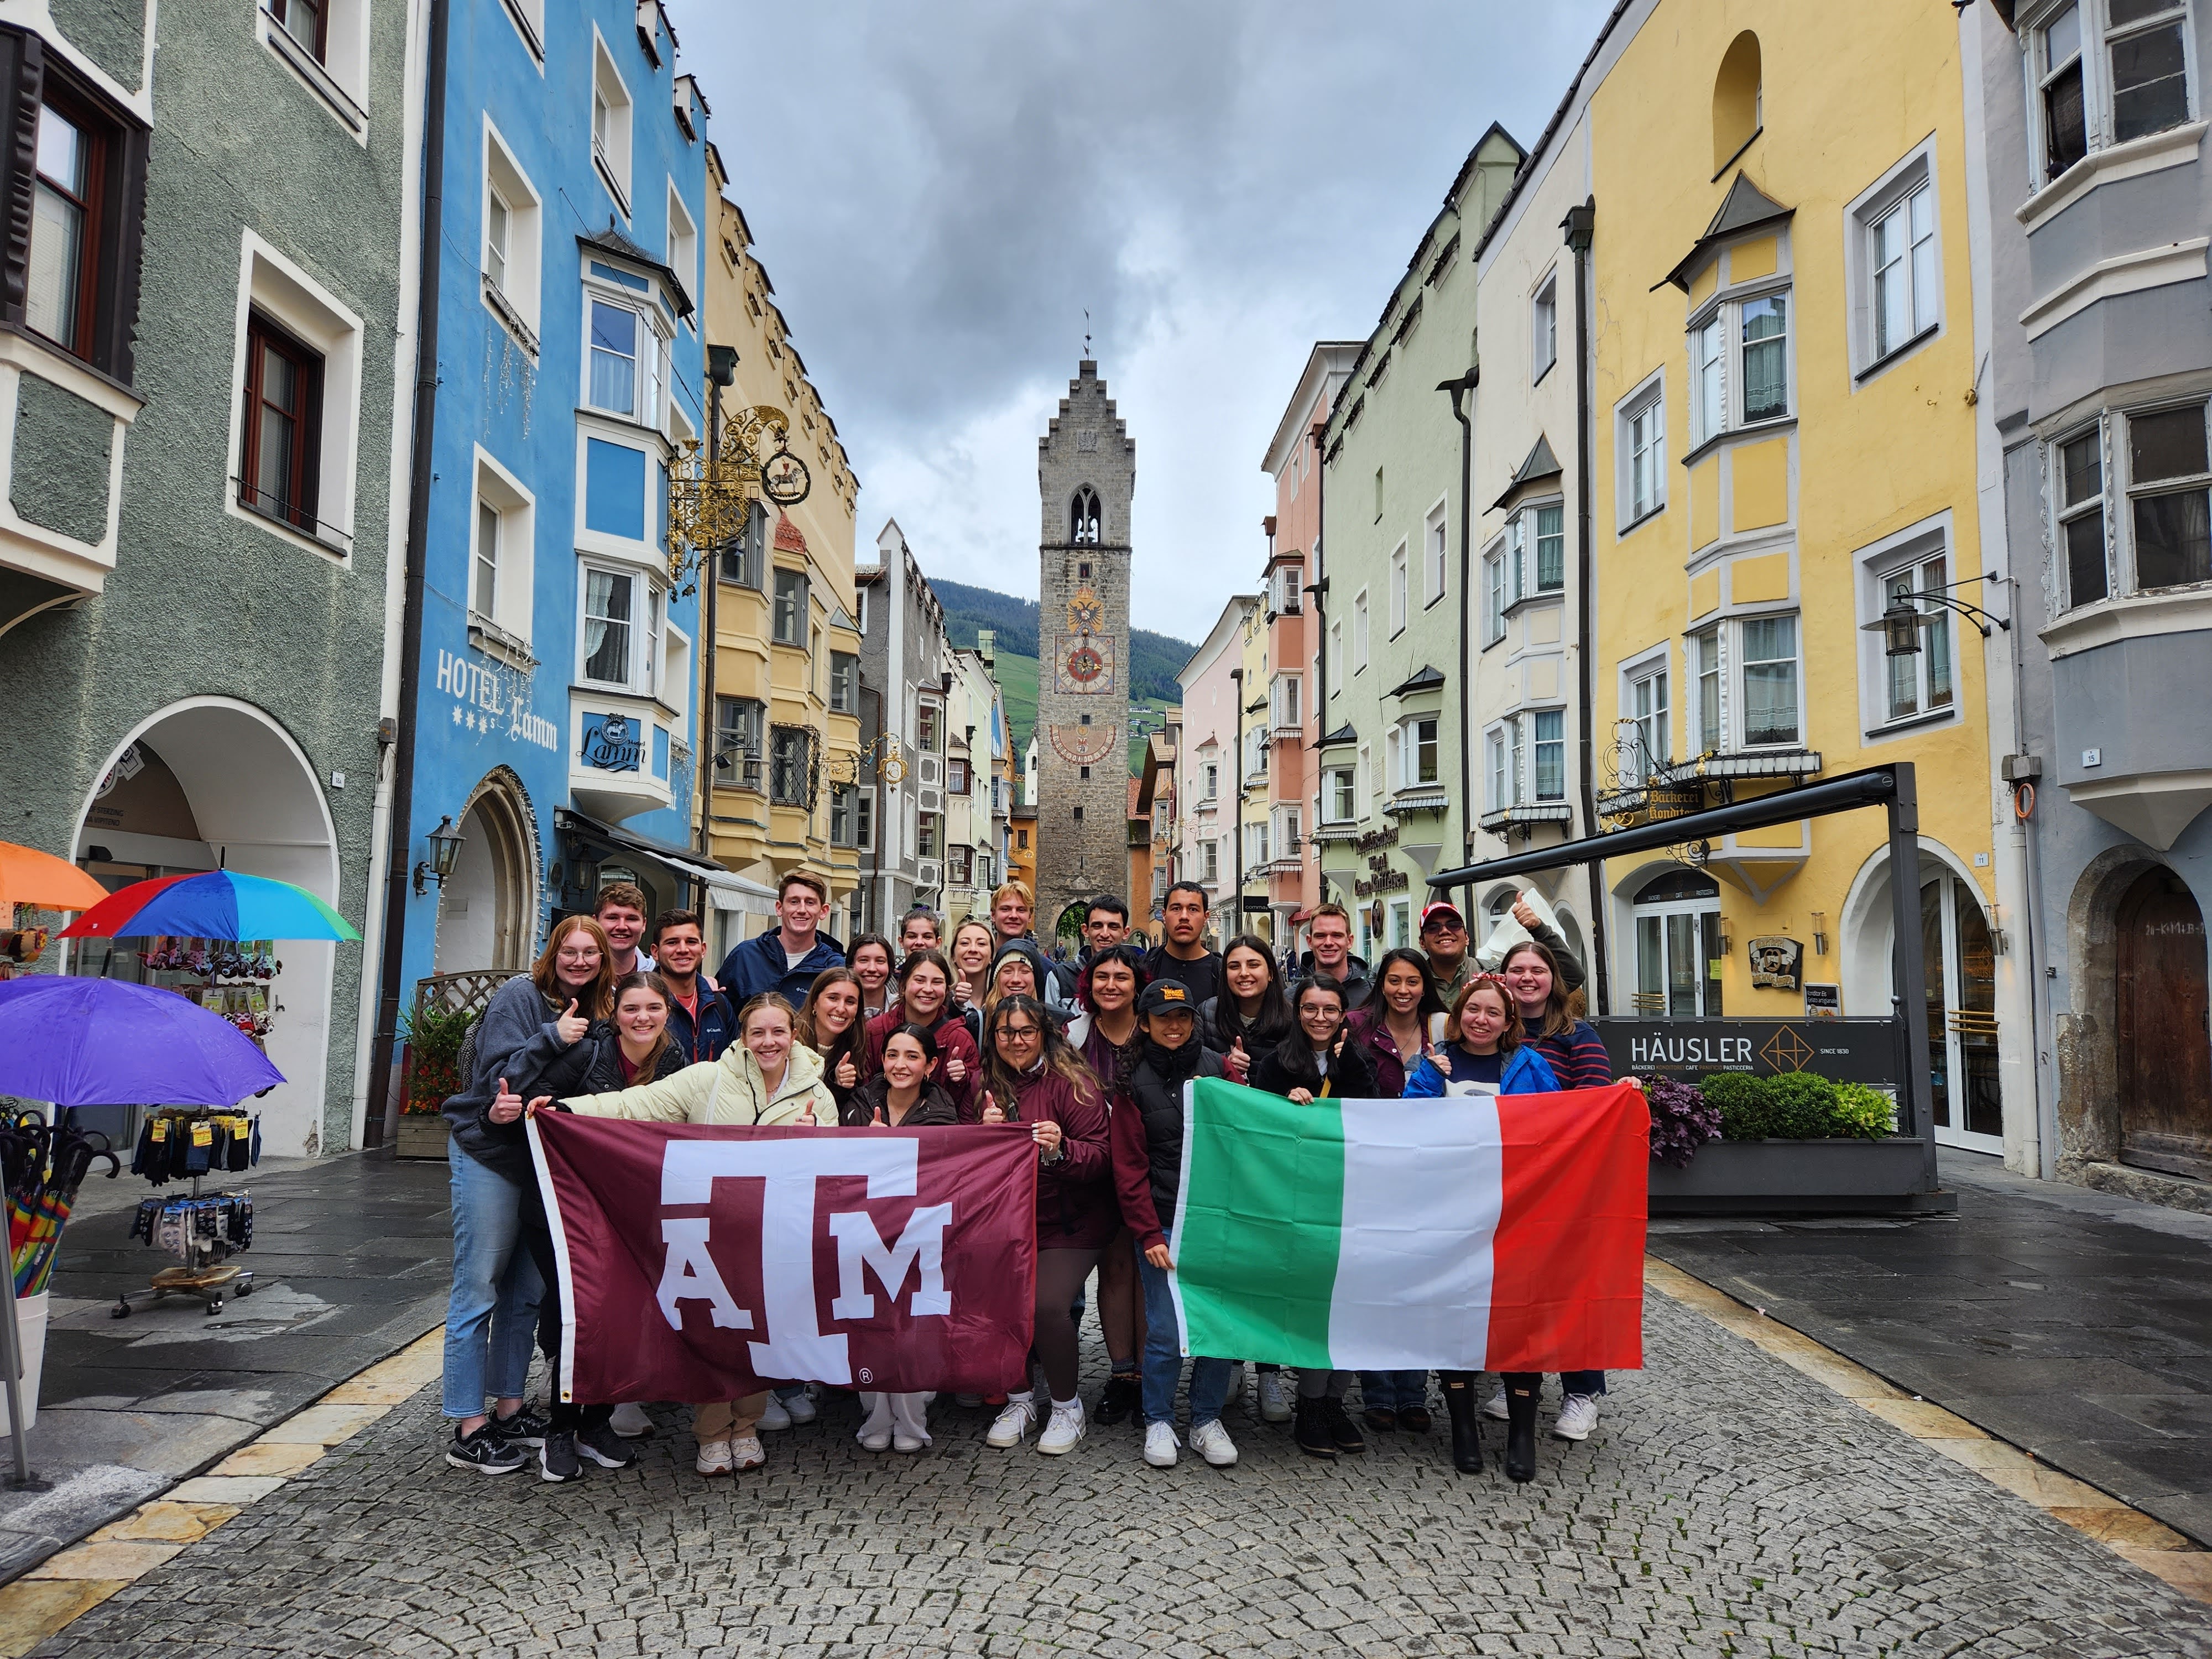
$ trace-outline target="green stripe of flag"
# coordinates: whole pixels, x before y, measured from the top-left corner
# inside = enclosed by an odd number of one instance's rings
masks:
[[[1342,1224],[1346,1146],[1340,1113],[1334,1099],[1297,1106],[1279,1097],[1208,1079],[1192,1084],[1186,1109],[1185,1158],[1173,1245],[1189,1353],[1308,1367],[1328,1367],[1331,1310]]]

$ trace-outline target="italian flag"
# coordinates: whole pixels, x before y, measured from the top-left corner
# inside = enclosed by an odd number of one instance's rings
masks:
[[[1407,1100],[1316,1100],[1305,1106],[1215,1079],[1186,1085],[1184,1146],[1172,1248],[1183,1353],[1326,1369],[1549,1371],[1641,1368],[1642,1255],[1646,1218],[1650,1117],[1641,1092],[1630,1085],[1549,1094]]]

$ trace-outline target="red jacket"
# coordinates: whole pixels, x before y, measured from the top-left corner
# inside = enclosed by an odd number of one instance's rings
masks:
[[[1103,1091],[1095,1087],[1079,1090],[1049,1068],[1021,1079],[1015,1102],[998,1101],[1010,1118],[1030,1123],[1050,1120],[1061,1126],[1063,1156],[1054,1163],[1040,1164],[1037,1194],[1037,1245],[1040,1249],[1099,1248],[1109,1243],[1121,1224],[1109,1152],[1109,1110]]]
[[[1375,1072],[1377,1097],[1395,1098],[1403,1097],[1407,1079],[1405,1065],[1388,1028],[1387,1012],[1381,996],[1376,996],[1365,1006],[1352,1014],[1347,1021],[1353,1041],[1359,1042],[1366,1050]]]
[[[980,1087],[981,1055],[965,1025],[948,1000],[933,1034],[940,1054],[936,1083],[953,1099],[963,1122],[976,1122],[979,1109],[972,1104]],[[902,1024],[908,1023],[902,1008],[896,1003],[867,1022],[860,1068],[863,1082],[879,1073],[883,1046],[891,1032]],[[963,1079],[956,1084],[945,1075],[946,1064],[957,1054],[965,1069]]]

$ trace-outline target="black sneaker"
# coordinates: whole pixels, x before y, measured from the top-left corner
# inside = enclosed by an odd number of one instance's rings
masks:
[[[540,1449],[539,1456],[542,1481],[556,1484],[577,1481],[584,1479],[584,1470],[579,1458],[575,1435],[570,1431],[549,1429]]]
[[[489,1422],[465,1437],[456,1431],[445,1455],[449,1465],[491,1475],[511,1474],[520,1470],[526,1460],[523,1451],[503,1438]]]
[[[1109,1376],[1091,1419],[1102,1425],[1115,1425],[1127,1420],[1139,1402],[1141,1389],[1138,1378],[1120,1375]]]
[[[491,1431],[508,1444],[518,1447],[541,1448],[547,1431],[546,1420],[526,1404],[511,1415],[505,1417],[493,1416],[488,1424]]]
[[[607,1423],[576,1431],[573,1437],[575,1451],[580,1456],[608,1469],[629,1468],[638,1461],[638,1455]]]
[[[1364,1453],[1366,1448],[1365,1441],[1348,1413],[1341,1400],[1325,1396],[1320,1403],[1322,1421],[1334,1446],[1339,1452],[1351,1454]]]
[[[1338,1455],[1323,1409],[1325,1402],[1320,1399],[1298,1396],[1294,1401],[1294,1443],[1304,1454],[1324,1460],[1334,1460]]]

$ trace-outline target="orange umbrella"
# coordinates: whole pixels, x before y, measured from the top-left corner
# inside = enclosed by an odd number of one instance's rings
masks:
[[[0,906],[10,903],[58,911],[88,910],[108,896],[107,890],[90,876],[64,859],[30,848],[0,841]]]

